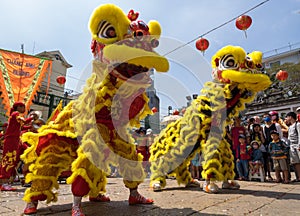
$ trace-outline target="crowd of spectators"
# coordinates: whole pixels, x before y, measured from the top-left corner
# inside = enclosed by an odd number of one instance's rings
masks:
[[[234,157],[236,178],[238,180],[249,180],[249,174],[260,174],[260,167],[263,171],[265,181],[272,181],[285,183],[296,182],[300,181],[300,107],[294,112],[290,112],[281,117],[277,111],[269,111],[260,116],[257,115],[246,118],[245,116],[234,117],[232,125],[226,126],[226,140],[230,143],[232,152]],[[202,171],[201,154],[191,160],[190,170],[193,178],[200,179],[198,170]],[[295,171],[295,179],[291,179],[291,172]]]
[[[245,119],[242,123],[242,115],[233,119],[233,124],[227,128],[227,141],[231,143],[236,169],[236,175],[238,180],[249,180],[249,172],[258,173],[261,166],[264,171],[264,176],[266,181],[272,181],[285,183],[289,183],[292,181],[300,181],[300,123],[298,123],[300,116],[300,106],[297,110],[298,113],[292,112],[287,113],[284,117],[280,117],[278,112],[272,111],[265,113],[261,116],[255,116]],[[295,171],[295,179],[291,180],[291,171]],[[271,176],[273,171],[276,176]]]

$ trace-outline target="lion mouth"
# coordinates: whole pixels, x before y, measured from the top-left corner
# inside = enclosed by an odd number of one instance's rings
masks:
[[[142,66],[141,67],[149,69],[153,68],[158,72],[165,72],[169,70],[169,64],[168,60],[164,57],[159,55],[156,53],[152,51],[148,51],[145,47],[141,48],[133,47],[126,45],[124,41],[121,45],[117,44],[113,44],[109,46],[105,46],[103,49],[103,58],[108,62],[111,64],[116,65],[113,63],[121,63],[119,64],[127,63],[130,65],[134,65],[137,67],[138,71],[140,71],[139,67]]]
[[[115,77],[120,79],[124,81],[135,82],[141,84],[150,84],[151,82],[149,68],[132,64],[126,63],[115,63],[117,64],[113,64],[110,70],[110,74]]]
[[[263,73],[240,72],[229,70],[222,72],[222,78],[228,81],[228,83],[233,83],[231,82],[238,83],[244,85],[245,88],[254,90],[255,92],[261,91],[269,87],[271,83],[269,76]]]

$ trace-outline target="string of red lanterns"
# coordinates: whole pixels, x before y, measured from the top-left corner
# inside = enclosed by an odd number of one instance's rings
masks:
[[[242,19],[239,17],[247,16],[246,14],[251,11],[262,5],[266,3],[271,0],[266,0],[262,2],[249,9],[243,13],[238,16],[233,18],[222,24],[212,29],[201,35],[196,38],[195,38],[188,42],[179,46],[174,49],[169,51],[163,55],[165,56],[181,48],[185,47],[185,46],[194,42],[201,39],[202,38],[206,35],[224,26],[233,21],[236,21]],[[250,26],[252,22],[252,20],[250,16],[248,16],[250,18],[246,18],[246,21],[242,21],[243,23],[242,25],[238,24],[239,27],[236,28],[240,28],[241,27],[242,29],[246,27],[248,27],[242,31],[246,31]],[[250,19],[251,19],[251,23],[249,24]],[[200,48],[199,50],[201,51]],[[238,22],[239,24],[239,21]],[[246,35],[246,32],[245,33]]]
[[[236,26],[239,30],[243,30],[245,34],[246,39],[247,37],[246,30],[251,26],[252,22],[252,18],[250,16],[246,15],[242,15],[238,17],[237,16],[235,24]],[[209,41],[207,39],[200,37],[196,42],[196,48],[202,52],[204,56],[205,49],[206,50],[209,46]]]

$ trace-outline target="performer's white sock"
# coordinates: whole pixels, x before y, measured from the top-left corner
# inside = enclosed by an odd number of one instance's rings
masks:
[[[139,194],[137,190],[138,189],[130,189],[130,195],[133,196],[137,196]]]
[[[82,197],[77,196],[73,196],[73,207],[76,207],[74,206],[79,207],[81,204]]]

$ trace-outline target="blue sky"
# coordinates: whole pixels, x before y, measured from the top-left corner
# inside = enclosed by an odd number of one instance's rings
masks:
[[[0,17],[1,21],[0,48],[20,52],[22,43],[25,47],[25,54],[35,54],[45,51],[59,50],[65,58],[73,67],[68,72],[66,87],[78,92],[88,75],[89,67],[92,57],[90,50],[90,43],[91,39],[88,27],[89,18],[94,8],[103,3],[114,3],[123,9],[126,13],[131,9],[138,11],[141,19],[147,22],[152,19],[158,20],[162,27],[162,45],[157,51],[164,54],[190,41],[233,18],[264,1],[265,0],[188,0],[184,1],[174,0],[158,0],[136,1],[114,0],[107,1],[101,0],[86,1],[80,0],[32,0],[12,1],[0,0]],[[252,25],[247,31],[247,39],[244,33],[236,28],[234,21],[204,36],[209,40],[210,45],[204,56],[195,49],[195,43],[190,44],[166,56],[171,62],[170,71],[165,75],[158,74],[154,76],[157,91],[161,97],[161,115],[166,115],[168,106],[180,107],[186,104],[185,96],[199,93],[204,82],[210,80],[210,58],[220,48],[229,44],[242,46],[248,52],[259,50],[271,55],[270,51],[291,45],[299,47],[300,37],[300,0],[270,0],[247,14],[252,17]]]

